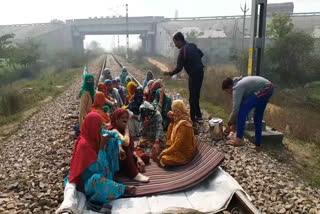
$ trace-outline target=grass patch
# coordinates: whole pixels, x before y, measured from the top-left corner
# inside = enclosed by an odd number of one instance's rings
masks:
[[[0,116],[0,126],[10,123],[15,122],[21,120],[22,116],[22,113],[16,113],[16,114],[8,116],[4,117],[6,116]],[[1,131],[0,133],[1,135]]]
[[[229,113],[221,106],[216,105],[210,102],[204,100],[200,100],[200,103],[201,109],[205,109],[207,112],[215,117],[217,117],[223,119],[224,121],[228,121],[229,115]]]
[[[30,101],[26,104],[28,105],[33,105],[42,100],[43,100],[49,96],[55,97],[61,93],[61,92],[65,91],[67,86],[73,81],[76,74],[81,74],[81,69],[79,68],[72,68],[74,69],[69,69],[63,72],[56,72],[50,71],[41,75],[38,79],[32,81],[28,81],[24,83],[21,83],[20,88],[32,88],[29,93],[24,93],[24,98]]]
[[[291,165],[294,164],[293,169],[294,172],[301,177],[311,185],[314,186],[320,186],[320,150],[319,146],[313,143],[307,143],[303,141],[295,139],[289,138],[285,138],[284,140],[284,144],[286,145],[290,152],[294,153],[293,157],[295,161],[294,163],[291,163]]]
[[[170,91],[175,91],[175,92],[180,94],[181,96],[186,97],[188,96],[188,90],[184,85],[186,84],[182,81],[175,81],[177,82],[170,80],[169,81],[165,81],[164,84],[166,88]]]
[[[15,114],[21,110],[22,98],[21,94],[19,92],[16,88],[12,87],[5,87],[7,88],[2,88],[0,92],[0,109],[1,115],[6,115],[6,116]]]
[[[310,86],[309,93],[309,98],[313,101],[319,105],[318,108],[320,105],[320,81],[314,81],[316,82],[311,82],[309,88]]]
[[[310,83],[310,88],[317,88],[319,91],[320,93],[320,81],[315,81]]]
[[[82,68],[74,68],[72,69],[68,69],[65,71],[60,72],[56,72],[51,69],[47,71],[42,73],[37,79],[31,80],[22,80],[17,82],[13,84],[12,88],[2,88],[0,95],[0,109],[1,113],[0,120],[0,126],[22,119],[21,113],[33,107],[38,106],[40,101],[44,100],[48,97],[55,97],[64,91],[65,91],[75,78],[78,75],[82,73]],[[8,106],[11,110],[12,112],[8,111]],[[13,107],[16,111],[12,111]]]

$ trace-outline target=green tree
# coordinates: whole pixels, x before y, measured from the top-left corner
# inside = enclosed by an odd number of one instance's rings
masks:
[[[94,41],[91,41],[89,45],[88,44],[87,49],[97,54],[98,55],[100,55],[104,53],[106,51],[100,46],[102,45],[98,42],[93,40]]]
[[[13,63],[19,64],[24,66],[26,67],[34,65],[40,57],[40,49],[39,51],[40,45],[41,44],[31,39],[27,39],[26,41],[22,43],[18,43],[13,57],[12,58]]]
[[[196,43],[196,45],[199,41],[198,37],[203,35],[203,32],[199,32],[195,30],[191,30],[191,32],[186,33],[186,40],[189,42]]]
[[[236,61],[236,65],[239,71],[240,71],[240,75],[242,76],[246,76],[248,72],[248,62],[249,56],[247,51],[246,50],[242,50],[236,55],[235,59]]]
[[[280,83],[284,85],[290,86],[307,81],[306,77],[308,72],[308,63],[312,57],[313,52],[314,48],[314,40],[312,36],[302,31],[296,30],[293,25],[288,15],[280,14],[282,15],[274,15],[271,24],[269,24],[267,30],[268,34],[272,39],[271,44],[267,46],[266,51],[266,57],[270,60],[272,72],[271,73],[279,75],[280,79]]]
[[[273,14],[272,17],[272,21],[267,27],[267,35],[271,37],[273,37],[277,39],[285,37],[288,34],[294,29],[294,25],[292,22],[291,18],[286,14]]]
[[[52,24],[64,24],[64,22],[62,20],[54,19],[49,22]]]
[[[203,35],[205,33],[201,32],[200,32],[196,30],[191,30],[190,32],[186,33],[186,39],[189,43],[190,42],[197,44],[199,41],[199,37]]]
[[[198,38],[196,37],[198,37],[198,33],[195,31],[190,31],[192,32],[188,32],[186,35],[186,40],[190,42],[197,43],[198,42]]]
[[[72,63],[72,50],[70,49],[62,49],[64,50],[59,50],[55,53],[54,60],[52,61],[55,65],[58,71],[62,71],[66,70],[66,69],[71,67]]]
[[[15,35],[13,34],[7,34],[0,36],[0,58],[7,58],[9,57],[11,52],[13,48],[12,43],[12,39],[13,39]]]

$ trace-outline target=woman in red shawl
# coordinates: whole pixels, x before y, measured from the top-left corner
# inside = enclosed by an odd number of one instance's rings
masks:
[[[117,132],[122,142],[122,147],[126,153],[126,159],[120,161],[120,170],[124,172],[129,178],[139,182],[149,182],[149,178],[140,173],[144,172],[145,164],[143,160],[138,156],[134,150],[134,143],[132,139],[129,134],[128,122],[129,120],[129,114],[126,110],[118,108],[114,113],[111,119],[111,124],[108,129]]]
[[[90,112],[95,112],[99,114],[102,118],[104,123],[107,123],[107,125],[110,121],[109,115],[108,114],[104,112],[103,108],[106,102],[105,95],[104,96],[103,92],[98,91],[97,93],[96,91],[94,98],[94,102],[90,109]]]
[[[107,88],[105,84],[103,83],[105,82],[100,82],[98,85],[98,91],[102,92],[105,96],[107,99],[108,97],[107,92]]]
[[[113,181],[114,173],[119,170],[119,148],[121,145],[121,141],[118,137],[116,132],[111,132],[104,130],[106,134],[101,135],[101,128],[103,121],[99,113],[91,112],[85,118],[81,128],[81,133],[75,145],[71,162],[70,173],[67,177],[65,182],[74,183],[76,184],[78,190],[83,191],[90,202],[98,204],[102,204],[107,203],[119,197],[124,194],[134,194],[135,190],[135,187],[122,185]]]

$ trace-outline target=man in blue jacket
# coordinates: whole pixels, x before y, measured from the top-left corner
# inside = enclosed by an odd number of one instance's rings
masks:
[[[177,61],[177,65],[171,72],[166,72],[163,74],[172,76],[180,72],[184,68],[188,75],[189,75],[189,79],[188,83],[189,87],[189,94],[190,114],[192,121],[195,122],[202,120],[202,116],[199,105],[200,93],[204,75],[204,66],[201,59],[203,57],[203,53],[195,44],[186,42],[183,35],[181,32],[177,32],[173,37],[173,41],[178,49],[180,49]]]

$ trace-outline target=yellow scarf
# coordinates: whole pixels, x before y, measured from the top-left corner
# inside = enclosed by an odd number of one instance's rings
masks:
[[[174,100],[172,104],[172,108],[173,110],[177,110],[179,111],[178,115],[177,112],[174,117],[174,122],[171,137],[171,141],[174,141],[174,137],[176,136],[178,130],[181,125],[184,125],[188,127],[192,127],[192,122],[190,118],[189,114],[182,100]]]

